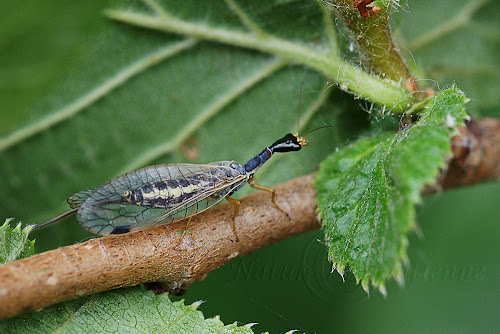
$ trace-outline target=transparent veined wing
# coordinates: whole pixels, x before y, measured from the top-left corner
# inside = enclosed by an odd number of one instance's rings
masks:
[[[88,190],[84,190],[74,194],[67,199],[67,201],[69,205],[72,209],[79,208],[92,194],[96,189],[92,189]]]
[[[214,205],[225,197],[232,191],[242,186],[247,179],[246,173],[230,167],[233,161],[222,161],[203,165],[193,164],[176,164],[152,166],[124,174],[112,180],[100,187],[77,193],[68,199],[70,206],[79,207],[77,218],[82,226],[93,233],[103,235],[124,233],[155,225],[167,223],[182,219],[202,211]],[[135,197],[130,196],[135,193]]]
[[[239,189],[247,180],[247,178],[243,176],[233,180],[230,182],[221,184],[217,189],[206,189],[202,191],[195,197],[171,208],[171,209],[163,213],[152,222],[152,225],[158,225],[167,222],[171,222],[187,218],[193,215],[200,213],[216,204],[233,192]]]

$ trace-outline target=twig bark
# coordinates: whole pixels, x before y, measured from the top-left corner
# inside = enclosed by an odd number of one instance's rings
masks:
[[[146,230],[115,236],[96,238],[82,243],[60,248],[7,264],[0,267],[0,318],[10,317],[23,312],[40,309],[59,302],[107,290],[150,282],[160,282],[163,288],[174,293],[182,293],[194,282],[204,279],[208,273],[235,258],[247,254],[277,241],[320,227],[315,211],[312,183],[313,175],[308,175],[275,187],[277,204],[290,215],[283,213],[272,204],[269,193],[261,192],[251,194],[243,199],[235,222],[240,242],[236,242],[230,225],[235,206],[228,203],[194,216],[189,225],[189,230],[181,240],[182,231],[186,228],[186,221],[151,228]]]
[[[443,170],[434,185],[427,186],[422,193],[424,195],[444,189],[475,184],[489,180],[500,179],[500,119],[484,118],[478,121],[472,119],[466,122],[466,126],[459,129],[460,134],[453,137],[451,143],[453,156],[449,160],[447,169]]]
[[[137,232],[115,236],[97,238],[75,245],[64,247],[0,266],[0,318],[7,318],[27,311],[40,309],[59,302],[107,290],[150,282],[160,282],[154,287],[174,293],[182,293],[194,282],[204,279],[208,273],[235,258],[249,253],[280,240],[320,227],[315,208],[315,195],[311,185],[314,175],[310,174],[275,187],[277,194],[277,204],[289,214],[284,214],[273,205],[267,193],[259,192],[243,198],[239,213],[235,219],[239,238],[237,243],[230,225],[234,208],[230,203],[218,206],[192,218],[188,231],[181,240],[182,231],[186,228],[186,220]],[[452,140],[454,158],[450,160],[450,169],[439,178],[437,186],[428,187],[424,193],[455,186],[475,183],[500,177],[500,119],[485,119],[478,122],[470,122],[462,135]]]

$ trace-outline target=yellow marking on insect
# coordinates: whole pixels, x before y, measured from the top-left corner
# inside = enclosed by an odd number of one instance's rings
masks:
[[[169,197],[169,188],[162,190],[155,189],[154,191],[150,192],[142,192],[142,195],[144,199],[148,199],[163,198],[165,199]]]
[[[207,186],[208,182],[201,182],[198,184],[191,184],[188,186],[183,186],[185,187],[180,186],[173,188],[170,189],[170,193],[172,197],[179,197],[185,194],[191,193],[200,189],[202,189]]]

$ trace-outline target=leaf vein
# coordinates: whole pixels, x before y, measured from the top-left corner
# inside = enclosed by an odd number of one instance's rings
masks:
[[[432,29],[428,34],[423,35],[419,38],[412,42],[407,46],[409,50],[415,51],[431,43],[436,40],[441,38],[464,26],[469,23],[471,18],[473,14],[477,11],[484,5],[490,1],[488,0],[473,0],[465,5],[463,9],[454,16],[445,21],[442,21],[441,24]]]
[[[196,42],[193,38],[188,39],[160,49],[138,60],[109,79],[77,100],[67,106],[55,111],[40,119],[16,131],[0,140],[0,152],[5,150],[27,139],[48,129],[49,128],[74,116],[132,78],[138,74],[166,59],[194,46]]]
[[[184,126],[183,130],[176,135],[173,139],[154,147],[147,151],[127,165],[123,169],[120,173],[124,173],[128,171],[137,169],[148,164],[162,156],[177,149],[182,143],[196,132],[201,126],[244,93],[262,80],[284,67],[287,63],[279,58],[274,58],[257,72],[251,76],[242,81],[237,85],[232,86],[232,89],[219,96],[214,102],[208,105],[190,122]]]

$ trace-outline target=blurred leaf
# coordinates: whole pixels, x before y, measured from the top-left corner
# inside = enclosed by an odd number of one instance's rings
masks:
[[[455,83],[462,89],[471,100],[468,110],[474,113],[498,115],[500,83],[498,79],[500,75],[499,62],[500,21],[497,19],[500,8],[498,1],[488,0],[469,0],[447,1],[420,0],[409,1],[406,10],[402,13],[401,24],[401,34],[404,38],[406,46],[412,54],[415,62],[424,69],[425,73],[421,78],[436,82],[434,88],[439,90],[448,85]]]
[[[29,240],[28,236],[32,228],[29,226],[21,229],[21,223],[18,223],[14,229],[11,229],[10,222],[14,219],[10,218],[5,220],[4,224],[0,228],[0,264],[4,264],[10,262],[33,255],[34,253],[34,247],[35,241]]]
[[[410,229],[415,227],[415,204],[420,201],[420,193],[425,185],[433,183],[439,171],[446,163],[446,156],[450,154],[450,139],[466,116],[464,105],[467,100],[459,90],[452,88],[430,99],[419,121],[395,134],[386,132],[370,138],[363,139],[336,152],[322,163],[314,184],[318,194],[317,200],[329,250],[329,257],[338,272],[343,275],[345,267],[349,265],[357,279],[367,291],[370,282],[385,294],[385,283],[390,276],[402,280],[402,261],[406,256],[406,250],[408,242],[406,234]]]
[[[362,98],[385,106],[395,112],[401,113],[412,104],[413,99],[399,80],[382,80],[365,72],[361,68],[343,60],[338,55],[338,49],[332,16],[323,3],[298,0],[285,3],[278,1],[269,1],[264,4],[259,2],[259,9],[249,3],[228,0],[216,4],[212,2],[202,5],[198,2],[192,7],[190,3],[182,2],[182,8],[170,2],[159,4],[153,0],[149,0],[150,10],[135,8],[128,2],[126,6],[106,11],[108,17],[118,21],[143,28],[188,36],[199,39],[255,50],[274,55],[290,64],[300,64],[322,73],[327,79]],[[303,16],[317,25],[304,24],[298,29],[293,29]],[[271,20],[280,24],[265,25],[261,19]],[[278,13],[287,13],[283,20],[277,21]],[[189,15],[185,15],[186,7],[195,9]],[[268,26],[273,30],[265,30]],[[234,19],[239,24],[233,24]],[[312,35],[317,39],[311,40]],[[199,18],[198,13],[203,13]]]
[[[15,129],[18,121],[32,116],[32,105],[47,93],[53,90],[55,85],[67,76],[69,70],[80,62],[85,53],[86,47],[82,40],[87,36],[93,34],[103,21],[100,14],[106,5],[106,1],[94,1],[42,0],[38,1],[3,1],[0,16],[0,136],[4,135],[7,131]]]
[[[99,333],[107,332],[118,333],[246,333],[252,333],[251,324],[239,327],[235,324],[225,325],[221,322],[218,316],[210,319],[205,319],[202,313],[196,309],[202,302],[197,302],[186,306],[183,301],[175,302],[170,301],[167,294],[156,295],[139,287],[115,290],[58,304],[39,311],[25,314],[0,322],[0,332],[5,334],[16,333]]]

